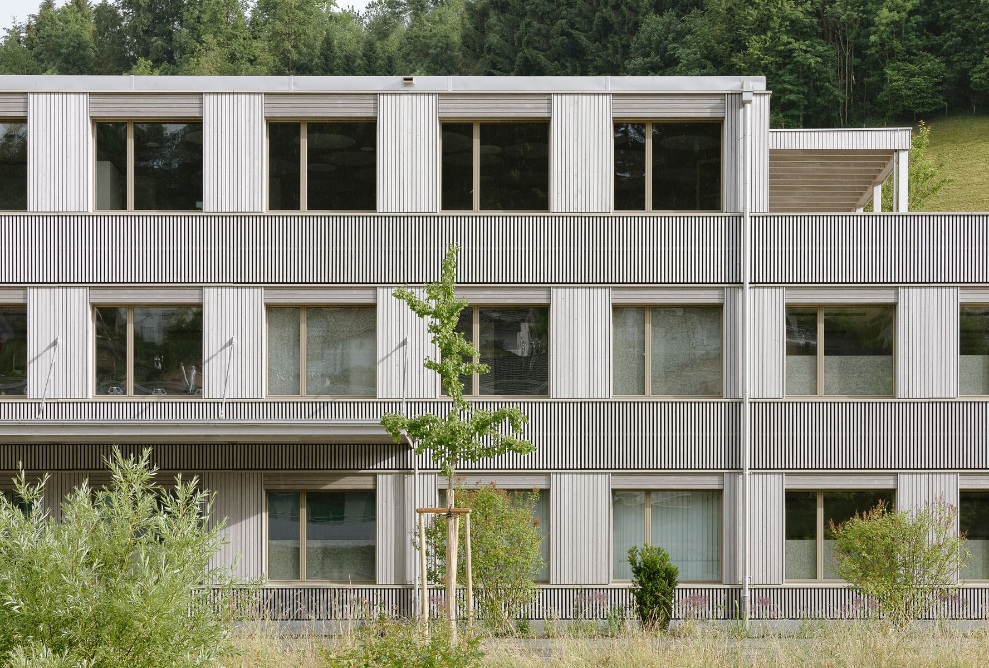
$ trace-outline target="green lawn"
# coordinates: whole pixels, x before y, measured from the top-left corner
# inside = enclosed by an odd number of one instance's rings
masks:
[[[926,119],[931,129],[931,139],[927,154],[933,159],[944,163],[943,174],[953,180],[939,194],[926,203],[923,209],[927,211],[970,212],[989,212],[989,116],[957,116]]]

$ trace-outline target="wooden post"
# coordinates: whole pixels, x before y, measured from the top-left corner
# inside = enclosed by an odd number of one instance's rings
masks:
[[[452,488],[447,490],[448,506],[449,511],[447,515],[447,552],[446,575],[446,592],[450,641],[453,646],[457,644],[457,609],[456,602],[458,557],[459,516],[452,512],[455,507],[454,491]]]
[[[420,555],[423,574],[422,585],[422,602],[421,615],[428,626],[428,604],[426,578],[425,528],[424,519],[427,514],[444,515],[448,518],[447,535],[447,578],[446,587],[447,609],[451,642],[456,643],[457,638],[456,619],[456,577],[460,515],[468,516],[466,521],[468,560],[466,567],[468,571],[468,600],[471,607],[473,602],[472,581],[469,551],[469,519],[470,509],[453,507],[452,490],[450,490],[451,504],[448,508],[416,508],[419,518]],[[472,623],[472,606],[468,621]]]
[[[419,513],[420,571],[421,584],[420,621],[423,625],[428,635],[429,630],[429,608],[427,578],[427,558],[426,553],[425,514]]]
[[[469,512],[464,515],[465,527],[465,534],[466,584],[467,588],[466,595],[466,600],[468,625],[468,629],[473,630],[474,610],[473,583],[472,578],[472,563],[471,540],[470,514]]]

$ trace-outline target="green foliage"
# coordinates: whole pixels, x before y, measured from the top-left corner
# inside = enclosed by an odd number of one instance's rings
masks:
[[[28,485],[23,471],[15,481],[16,492],[28,510],[0,497],[0,636],[0,656],[14,666],[84,666],[118,668],[214,666],[227,641],[228,625],[218,612],[232,590],[229,569],[216,568],[209,562],[221,545],[222,523],[211,528],[204,522],[212,509],[212,494],[196,489],[196,481],[177,480],[173,489],[155,485],[155,469],[149,466],[150,451],[146,450],[139,460],[125,459],[117,450],[108,462],[113,480],[106,489],[91,489],[84,482],[63,500],[60,521],[55,522],[44,508],[44,483]]]
[[[360,628],[326,653],[328,668],[474,668],[481,665],[480,639],[474,635],[466,635],[457,643],[453,643],[446,629],[437,625],[427,633],[420,627],[407,621],[382,619]]]
[[[956,587],[955,578],[969,555],[956,531],[957,509],[940,501],[916,511],[891,512],[884,503],[831,529],[835,535],[834,561],[836,574],[850,583],[856,592],[875,601],[879,612],[898,628],[925,614]]]
[[[640,548],[634,546],[629,549],[628,559],[633,575],[631,591],[639,619],[646,630],[667,629],[672,617],[679,572],[677,567],[671,561],[667,552],[663,548],[656,546],[644,545]]]
[[[514,626],[526,606],[532,601],[536,593],[532,578],[542,565],[540,554],[542,531],[533,518],[539,491],[513,495],[492,485],[474,489],[458,488],[456,495],[459,504],[471,510],[472,574],[481,619],[495,633],[522,632]],[[441,556],[447,552],[447,518],[438,515],[426,532],[427,553],[432,555],[430,579],[438,582],[445,578],[445,564]],[[458,577],[462,583],[466,578],[465,558],[458,561]],[[460,521],[460,546],[465,545],[465,523]]]
[[[909,153],[908,196],[909,207],[913,211],[923,211],[926,204],[935,197],[952,182],[951,178],[944,176],[945,166],[943,161],[932,158],[929,154],[931,127],[923,121],[919,121],[911,135],[911,149]],[[890,212],[893,207],[893,187],[885,187],[883,193],[883,209]]]

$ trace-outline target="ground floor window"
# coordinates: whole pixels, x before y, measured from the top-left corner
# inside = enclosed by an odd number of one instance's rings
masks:
[[[961,491],[959,497],[959,528],[961,533],[967,537],[964,547],[970,551],[969,559],[962,569],[960,574],[962,579],[981,580],[989,580],[989,491]]]
[[[274,581],[316,581],[373,582],[375,578],[376,501],[374,491],[268,491],[268,579]]]

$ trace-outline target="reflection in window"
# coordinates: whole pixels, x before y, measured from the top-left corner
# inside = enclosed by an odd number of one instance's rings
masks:
[[[614,210],[649,211],[721,211],[721,184],[722,125],[718,122],[643,122],[639,123],[617,123],[614,127]]]
[[[889,510],[893,510],[895,493],[891,490],[864,491],[788,491],[785,495],[785,578],[795,580],[836,580],[833,561],[834,535],[830,525],[840,525],[856,515],[870,510],[883,501]]]
[[[376,310],[372,307],[304,307],[300,308],[270,308],[268,313],[268,395],[325,395],[376,396]]]
[[[98,210],[196,210],[202,208],[203,190],[203,148],[202,123],[151,123],[115,122],[96,124],[96,202]]]
[[[0,210],[17,210],[22,211],[27,209],[27,124],[23,122],[0,122]]]
[[[548,395],[549,335],[548,307],[508,308],[468,307],[461,312],[458,329],[468,341],[473,341],[480,354],[480,361],[490,367],[489,373],[464,379],[464,395]]]
[[[895,308],[891,306],[841,306],[837,307],[787,307],[786,312],[786,394],[791,395],[888,396],[893,395],[893,345],[895,322]]]
[[[376,122],[296,122],[296,123],[269,123],[269,210],[304,210],[372,211],[376,209]]]
[[[624,307],[613,310],[614,348],[613,392],[617,395],[678,396],[722,396],[722,311],[720,307],[670,307],[640,308]]]
[[[629,548],[646,544],[663,547],[679,570],[679,580],[684,581],[721,581],[721,553],[722,509],[721,492],[713,490],[639,491],[614,490],[612,494],[613,526],[613,579],[618,580],[629,580],[632,576],[627,557]]]
[[[298,492],[268,492],[268,579],[275,581],[312,581],[373,582],[375,578],[376,501],[374,491],[302,491]]]
[[[443,210],[490,211],[544,211],[549,209],[549,125],[544,122],[476,123],[445,123],[442,127],[442,204]]]
[[[989,580],[989,491],[961,491],[959,495],[959,530],[967,539],[964,545],[971,555],[963,567],[960,575],[962,579]]]
[[[0,306],[0,396],[18,396],[26,394],[27,382],[27,314],[26,307]]]
[[[97,307],[95,311],[96,327],[96,395],[143,395],[202,396],[202,309],[197,307]]]
[[[968,307],[962,306],[960,312],[960,351],[959,370],[961,395],[989,395],[989,307]]]

